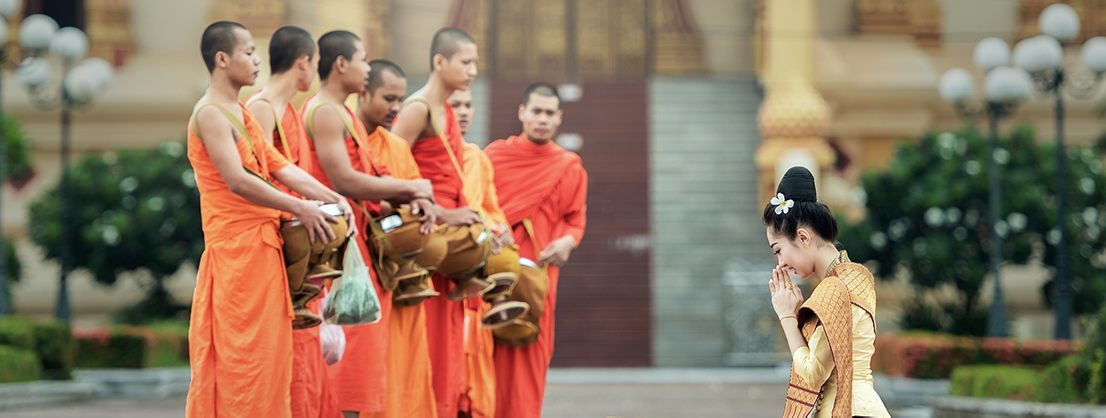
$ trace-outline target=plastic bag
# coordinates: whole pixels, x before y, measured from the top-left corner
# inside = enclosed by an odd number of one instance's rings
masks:
[[[339,325],[358,325],[378,322],[381,318],[381,306],[372,281],[369,270],[363,259],[359,248],[362,243],[355,239],[351,239],[351,243],[348,247],[342,274],[332,288],[323,311],[323,317],[327,323]]]
[[[320,343],[323,356],[328,365],[332,365],[340,361],[344,353],[346,340],[343,328],[339,325],[334,325],[324,321],[319,326]],[[324,290],[323,305],[325,306],[329,298],[329,292]]]

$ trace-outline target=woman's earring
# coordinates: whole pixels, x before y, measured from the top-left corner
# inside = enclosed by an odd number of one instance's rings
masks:
[[[809,244],[804,244],[804,248],[809,248]]]

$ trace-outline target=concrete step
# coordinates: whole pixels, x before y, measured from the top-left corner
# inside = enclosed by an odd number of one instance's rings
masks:
[[[37,381],[33,382],[0,384],[0,410],[9,410],[50,406],[68,403],[86,401],[98,397],[102,390],[101,386],[93,383],[69,381]]]
[[[162,398],[187,393],[191,377],[190,369],[186,367],[180,368],[122,369],[86,369],[74,371],[73,375],[76,382],[98,385],[101,389],[100,396],[105,397],[140,398]]]

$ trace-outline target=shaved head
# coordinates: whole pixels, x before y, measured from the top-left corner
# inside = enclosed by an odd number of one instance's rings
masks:
[[[216,65],[215,59],[217,54],[221,52],[228,54],[233,54],[233,51],[239,40],[236,30],[240,29],[246,31],[245,27],[237,22],[223,21],[219,21],[208,26],[203,33],[200,47],[202,56],[209,73],[213,72]]]
[[[343,30],[336,30],[324,34],[318,41],[320,57],[318,65],[318,74],[321,80],[326,80],[339,56],[343,57],[347,60],[352,60],[352,56],[357,52],[357,43],[361,39],[351,32]]]
[[[300,57],[311,56],[317,51],[315,42],[309,33],[304,29],[294,26],[284,26],[277,30],[273,35],[270,41],[269,50],[270,68],[272,74],[279,74],[289,70]]]
[[[560,109],[561,105],[561,100],[555,87],[549,83],[539,82],[530,85],[524,92],[522,100],[522,104],[524,107],[528,105],[533,95],[556,98],[557,102],[557,109]]]
[[[401,68],[395,63],[391,61],[382,59],[377,59],[369,62],[371,69],[367,90],[369,94],[373,94],[376,90],[384,85],[384,72],[390,73],[398,78],[406,78],[405,74]]]
[[[431,47],[430,60],[430,70],[434,71],[434,57],[440,54],[447,59],[452,59],[453,55],[457,53],[463,45],[476,43],[473,37],[461,29],[450,27],[440,29],[434,36]]]

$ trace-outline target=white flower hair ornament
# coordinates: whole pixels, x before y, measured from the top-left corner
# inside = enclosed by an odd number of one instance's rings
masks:
[[[770,202],[771,204],[776,206],[774,211],[776,215],[787,214],[791,208],[795,206],[794,201],[790,199],[786,199],[783,193],[778,193],[776,197],[772,198]]]

